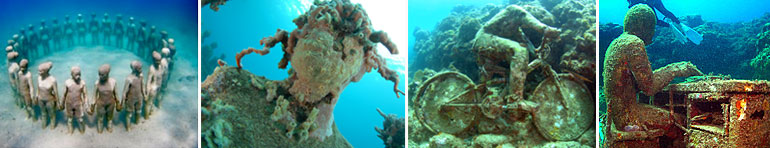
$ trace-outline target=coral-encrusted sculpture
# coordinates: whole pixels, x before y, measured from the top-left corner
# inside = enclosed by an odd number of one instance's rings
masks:
[[[604,93],[608,100],[608,111],[609,119],[605,133],[608,139],[606,143],[608,147],[658,147],[660,137],[676,138],[683,133],[677,126],[678,117],[674,116],[667,111],[659,108],[640,104],[636,100],[638,91],[641,91],[650,96],[658,92],[675,77],[703,75],[694,65],[688,62],[682,62],[670,64],[656,70],[652,71],[646,51],[645,46],[651,43],[654,27],[656,20],[654,12],[648,5],[638,4],[629,9],[624,22],[624,33],[610,44],[604,63]]]
[[[387,148],[401,148],[405,147],[405,119],[397,117],[395,114],[384,114],[378,107],[377,112],[386,120],[383,123],[383,129],[375,126],[375,130],[379,133],[378,136],[381,140],[382,139]]]
[[[250,48],[246,49],[236,55],[238,68],[242,67],[240,61],[242,57],[249,53],[268,54],[276,44],[281,43],[284,54],[278,66],[281,70],[291,64],[291,74],[287,80],[277,83],[288,84],[280,86],[286,88],[293,99],[290,108],[302,107],[306,115],[312,110],[319,109],[318,115],[314,125],[318,129],[310,128],[310,136],[317,138],[321,141],[331,134],[331,126],[333,122],[332,112],[341,92],[351,82],[358,82],[366,72],[370,72],[374,67],[386,79],[395,82],[393,90],[397,96],[404,93],[398,89],[399,78],[396,72],[387,67],[385,59],[376,53],[377,43],[382,43],[393,54],[397,54],[398,50],[385,32],[373,30],[367,14],[360,5],[351,3],[347,0],[334,0],[330,1],[316,1],[312,7],[305,13],[294,19],[297,29],[290,32],[278,29],[274,36],[264,38],[259,42],[265,47],[261,50]]]

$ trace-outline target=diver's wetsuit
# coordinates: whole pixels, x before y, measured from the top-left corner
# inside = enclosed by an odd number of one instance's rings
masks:
[[[655,10],[656,10],[663,14],[665,17],[670,19],[675,23],[679,24],[680,22],[676,16],[671,12],[665,8],[661,0],[627,0],[629,3],[629,8],[633,6],[634,5],[641,3],[646,4]],[[660,20],[658,20],[657,25],[665,26],[669,26],[664,24],[668,24]]]

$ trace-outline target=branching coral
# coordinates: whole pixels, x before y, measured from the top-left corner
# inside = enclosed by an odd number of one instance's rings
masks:
[[[222,119],[217,116],[225,112],[235,111],[234,107],[226,104],[220,100],[216,100],[206,104],[209,104],[201,109],[201,113],[205,120],[211,120],[207,123],[211,124],[205,124],[204,126],[205,131],[201,132],[202,142],[205,146],[210,147],[226,147],[232,142],[223,134],[232,131],[232,125],[228,122]],[[207,98],[203,100],[208,100]]]
[[[277,67],[284,69],[290,64],[292,68],[289,78],[285,82],[290,85],[284,86],[295,100],[291,105],[298,105],[307,110],[313,107],[313,112],[317,112],[317,119],[311,120],[318,129],[309,131],[309,135],[322,141],[326,137],[331,135],[331,126],[333,122],[332,112],[340,94],[349,83],[359,81],[365,73],[370,72],[374,67],[382,77],[395,83],[393,90],[399,98],[404,93],[398,89],[399,78],[396,72],[387,67],[386,60],[376,52],[377,43],[381,43],[388,49],[391,54],[398,54],[398,49],[385,32],[373,30],[367,14],[360,4],[354,4],[346,0],[334,0],[330,1],[315,1],[313,6],[305,13],[294,19],[297,28],[290,32],[278,29],[274,36],[263,38],[259,43],[265,47],[261,50],[252,48],[245,49],[236,55],[238,68],[242,67],[240,60],[246,55],[252,53],[263,55],[270,53],[270,49],[281,42],[284,55]],[[275,95],[268,95],[268,101]]]
[[[376,135],[381,139],[382,139],[387,148],[403,148],[405,145],[405,119],[397,117],[395,114],[384,114],[378,107],[377,112],[386,120],[383,123],[383,129],[375,126],[375,130],[380,134]]]

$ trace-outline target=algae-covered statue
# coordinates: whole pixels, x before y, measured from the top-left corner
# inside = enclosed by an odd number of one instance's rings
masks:
[[[303,129],[307,130],[310,137],[316,138],[321,141],[332,134],[333,110],[340,94],[349,83],[360,81],[363,75],[374,69],[384,78],[395,83],[393,89],[397,97],[405,93],[398,89],[399,78],[396,72],[387,67],[386,60],[376,52],[377,43],[381,43],[388,49],[391,54],[398,54],[398,49],[385,32],[373,30],[367,14],[360,4],[354,4],[346,0],[335,0],[331,1],[316,1],[312,7],[293,21],[298,27],[290,32],[278,29],[274,36],[263,38],[259,43],[266,46],[261,50],[249,48],[236,55],[238,68],[242,67],[240,61],[243,56],[253,52],[262,55],[268,54],[276,44],[281,43],[284,54],[278,66],[280,68],[286,68],[290,63],[293,71],[287,80],[274,83],[283,89],[288,89],[288,93],[293,97],[284,97],[292,101],[290,108],[304,108],[303,114],[310,114],[316,112],[317,117],[308,129],[300,127],[300,137],[305,137]],[[301,119],[292,114],[285,117],[292,123]],[[273,96],[268,96],[268,100],[272,100]]]
[[[624,24],[624,33],[612,42],[607,51],[604,63],[604,92],[608,100],[608,110],[609,120],[607,124],[608,130],[604,131],[607,138],[606,146],[613,147],[658,147],[660,137],[677,138],[683,134],[681,127],[677,127],[677,121],[684,121],[668,111],[655,107],[638,103],[636,99],[639,91],[649,96],[653,95],[660,91],[675,77],[682,77],[704,75],[694,65],[688,62],[680,62],[667,65],[653,71],[646,53],[645,45],[649,45],[652,41],[655,29],[656,19],[654,11],[648,6],[644,4],[639,4],[630,8],[625,17]]]

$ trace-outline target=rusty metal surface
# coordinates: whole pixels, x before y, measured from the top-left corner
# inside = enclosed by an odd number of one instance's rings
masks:
[[[689,147],[770,147],[770,82],[763,80],[759,81],[737,80],[706,80],[696,82],[676,84],[671,84],[664,89],[664,92],[674,94],[669,102],[674,102],[674,100],[684,100],[686,108],[686,127],[688,131],[686,138]]]
[[[770,93],[770,82],[763,80],[758,81],[740,80],[706,80],[690,83],[672,84],[663,89],[667,91],[670,90],[684,93],[687,92],[708,92],[737,93]]]

